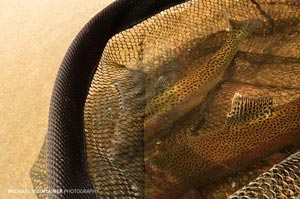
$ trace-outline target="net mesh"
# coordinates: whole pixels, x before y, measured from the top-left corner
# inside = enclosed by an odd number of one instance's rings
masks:
[[[242,188],[231,196],[230,195],[229,199],[249,198],[299,198],[300,194],[299,184],[300,182],[299,176],[300,168],[300,153],[297,152],[278,164],[274,165],[270,170],[262,174],[248,185]]]
[[[98,198],[167,198],[176,198],[180,197],[191,188],[199,188],[199,198],[225,198],[236,190],[224,188],[220,191],[210,185],[205,188],[206,184],[203,179],[214,178],[209,172],[206,178],[202,176],[194,176],[194,180],[175,172],[170,174],[153,161],[164,151],[170,151],[177,146],[187,143],[189,139],[201,134],[207,134],[222,129],[226,124],[226,117],[230,110],[232,99],[236,92],[251,98],[268,97],[273,99],[274,108],[280,107],[300,97],[300,4],[298,0],[193,0],[169,7],[155,15],[111,37],[101,55],[99,63],[92,78],[84,106],[83,113],[86,161],[86,171]],[[203,102],[195,107],[170,127],[152,134],[144,134],[145,108],[153,96],[158,95],[157,90],[163,92],[170,87],[170,83],[161,84],[157,82],[177,82],[202,66],[224,45],[231,32],[230,20],[238,21],[257,20],[262,24],[240,45],[234,59],[214,88],[209,91]],[[34,186],[38,188],[47,186],[43,164],[45,164],[45,150],[42,150],[40,155],[31,172]],[[193,155],[190,151],[186,151],[184,157],[177,156],[176,162],[186,162],[186,157],[197,162],[199,157]],[[184,164],[183,169],[184,173],[197,169],[191,164]],[[236,189],[249,182],[242,177],[236,181],[241,184]],[[39,193],[38,197],[42,198],[47,197]]]
[[[46,142],[44,142],[37,159],[35,163],[31,169],[30,174],[33,186],[35,190],[46,190],[48,187],[46,181],[46,158]],[[43,199],[47,198],[47,193],[43,193],[37,193],[35,194],[39,197],[37,198],[43,198]]]

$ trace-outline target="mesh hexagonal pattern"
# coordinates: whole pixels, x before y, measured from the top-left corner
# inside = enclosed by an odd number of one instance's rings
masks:
[[[178,198],[191,188],[197,188],[206,184],[206,179],[213,179],[210,173],[192,177],[188,176],[190,170],[197,171],[193,166],[194,161],[201,163],[203,158],[195,155],[201,152],[196,147],[194,153],[184,146],[198,135],[211,133],[224,128],[233,96],[238,92],[250,98],[273,98],[274,110],[300,98],[300,3],[296,0],[201,0],[130,1],[122,0],[115,3],[92,19],[76,38],[63,61],[54,90],[50,109],[49,128],[45,144],[31,172],[33,184],[36,189],[71,190],[94,190],[87,193],[73,193],[68,191],[61,193],[37,194],[41,198],[142,198],[146,197],[153,198]],[[156,131],[156,125],[146,128],[145,109],[152,97],[157,95],[155,89],[164,94],[164,85],[156,86],[161,79],[170,87],[200,68],[202,74],[210,74],[214,67],[209,68],[206,73],[207,61],[212,66],[225,62],[230,63],[217,78],[211,78],[216,83],[210,86],[202,101],[190,108],[187,114],[172,123],[171,127]],[[237,45],[235,40],[229,42],[235,47],[234,51],[227,45],[232,31],[231,22],[248,22],[253,20],[259,24],[251,34]],[[176,171],[176,165],[172,167],[172,173],[155,162],[161,151],[173,154],[171,163],[180,163],[180,171]],[[269,193],[284,194],[296,192],[296,187],[287,189],[274,189]],[[297,156],[292,156],[283,167],[287,169],[297,165]],[[228,61],[218,57],[220,53],[233,55]],[[263,186],[271,184],[267,175],[259,178],[266,181]],[[216,163],[211,160],[205,160],[209,166]],[[289,179],[283,186],[296,181]],[[159,195],[160,191],[166,191],[167,195]],[[188,80],[184,83],[188,87]],[[269,189],[277,187],[272,185]],[[147,133],[150,128],[151,134]]]
[[[246,186],[242,188],[231,196],[230,195],[229,199],[238,199],[263,198],[267,199],[272,198],[282,198],[286,199],[291,198],[289,199],[299,198],[300,194],[300,152],[296,152],[296,153],[292,155],[280,163],[275,165],[268,171],[260,175],[258,178],[251,182]]]

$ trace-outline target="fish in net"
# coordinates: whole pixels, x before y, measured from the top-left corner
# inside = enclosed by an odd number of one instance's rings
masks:
[[[161,195],[161,198],[179,198],[190,189],[198,189],[200,196],[209,198],[211,190],[217,192],[213,186],[205,187],[206,183],[187,183],[189,171],[193,169],[192,163],[200,161],[201,157],[195,156],[185,147],[180,147],[200,137],[237,124],[242,125],[252,120],[255,114],[262,114],[264,119],[272,117],[280,107],[285,107],[299,99],[300,67],[300,3],[295,0],[231,0],[151,1],[128,1],[123,0],[115,3],[91,20],[76,38],[63,61],[54,89],[50,108],[49,127],[44,146],[30,173],[35,189],[56,190],[36,195],[40,198],[150,198],[153,194],[158,198],[163,191],[178,187],[178,192],[174,191],[169,195]],[[151,105],[151,100],[167,92],[186,78],[188,83],[192,74],[197,74],[197,70],[205,70],[210,62],[226,44],[232,33],[230,21],[243,22],[256,21],[258,25],[237,47],[224,71],[217,77],[213,76],[211,85],[200,100],[194,104],[189,101],[180,101],[180,96],[190,96],[184,93],[187,87],[179,91],[179,97],[174,97],[175,101],[179,100],[184,110],[180,116],[168,121],[171,114],[167,115],[165,126],[157,128],[156,124],[147,125],[147,106]],[[257,109],[245,110],[252,117],[244,117],[245,111],[239,112],[244,118],[228,120],[233,98],[237,92],[251,100],[240,100],[246,105],[266,108],[266,112]],[[183,165],[178,171],[165,169],[155,162],[167,150],[174,154],[173,162]],[[169,114],[178,111],[169,101],[160,101],[158,110],[166,109]],[[153,94],[161,76],[173,84]],[[254,103],[253,99],[267,99],[272,97],[272,108],[263,100],[259,103]],[[194,158],[184,163],[176,154],[181,154]],[[247,142],[248,136],[241,136],[238,141],[231,140],[232,146],[242,141]],[[156,108],[151,108],[150,118],[160,114]],[[275,124],[271,127],[280,133],[281,127]],[[229,190],[224,190],[219,198],[225,197]],[[194,177],[196,182],[204,177],[200,175]],[[225,133],[214,139],[227,138]],[[212,173],[204,173],[208,177],[214,178]],[[293,112],[295,121],[300,118]],[[284,144],[289,145],[289,139],[285,139]],[[199,145],[199,151],[195,148],[197,154],[203,149]],[[74,189],[82,191],[74,193],[70,191]],[[222,53],[231,53],[229,48]],[[243,165],[236,169],[248,167]],[[149,129],[157,130],[149,133]],[[229,167],[224,165],[221,170]],[[202,189],[209,192],[201,193]],[[209,69],[205,74],[210,75]],[[243,148],[244,144],[236,147]],[[191,96],[195,93],[192,89]],[[247,160],[245,155],[242,160]]]

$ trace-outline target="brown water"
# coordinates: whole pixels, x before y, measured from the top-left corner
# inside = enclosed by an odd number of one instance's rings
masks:
[[[62,59],[68,47],[76,35],[88,20],[107,5],[113,0],[103,0],[99,1],[93,0],[75,0],[71,1],[51,0],[37,1],[33,0],[21,1],[16,0],[8,1],[0,0],[0,28],[1,32],[0,37],[0,108],[1,112],[0,117],[0,198],[37,198],[32,192],[32,187],[29,175],[29,171],[35,161],[47,130],[47,121],[50,99],[55,77]],[[18,194],[8,193],[9,189],[23,190],[30,193],[23,193]]]

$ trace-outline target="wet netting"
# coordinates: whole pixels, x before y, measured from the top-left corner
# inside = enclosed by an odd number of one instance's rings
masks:
[[[82,30],[75,39],[64,58],[55,83],[50,107],[48,131],[44,145],[30,173],[37,198],[183,198],[298,198],[300,193],[299,152],[291,156],[300,146],[300,2],[296,0],[169,0],[160,1],[150,0],[119,0],[109,6],[94,17]]]

